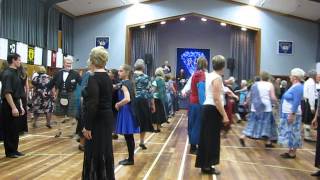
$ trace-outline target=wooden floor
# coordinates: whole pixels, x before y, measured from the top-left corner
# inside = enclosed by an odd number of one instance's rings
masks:
[[[119,166],[117,162],[127,157],[127,149],[123,137],[114,141],[114,150],[116,179],[127,179],[132,180],[136,179],[165,180],[198,180],[202,179],[207,180],[215,179],[228,180],[254,180],[263,179],[263,180],[272,179],[302,180],[315,179],[309,175],[316,170],[313,166],[314,162],[314,152],[315,144],[304,143],[303,149],[298,149],[297,158],[293,160],[285,160],[280,158],[279,154],[285,152],[285,149],[278,146],[272,149],[266,149],[261,141],[248,140],[245,148],[241,147],[238,141],[239,136],[245,123],[234,125],[232,130],[226,139],[222,139],[221,162],[218,167],[222,173],[220,176],[215,176],[201,175],[199,169],[194,168],[195,156],[188,154],[189,150],[187,132],[187,119],[185,111],[180,111],[175,117],[170,120],[171,124],[165,124],[160,134],[148,134],[146,140],[148,150],[142,150],[136,147],[135,165],[128,167]],[[3,143],[0,142],[0,180],[15,179],[46,179],[50,180],[73,179],[81,179],[83,153],[77,150],[78,143],[69,137],[75,131],[75,125],[71,121],[63,125],[63,137],[59,138],[54,138],[56,131],[55,126],[51,131],[44,127],[44,120],[41,121],[40,128],[34,129],[29,124],[30,130],[28,134],[21,136],[19,150],[27,155],[17,159],[11,159],[5,158],[4,154]],[[138,144],[139,136],[135,136],[136,144]]]

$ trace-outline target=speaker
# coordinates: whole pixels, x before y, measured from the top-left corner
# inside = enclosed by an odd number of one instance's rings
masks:
[[[235,59],[233,58],[228,58],[227,61],[227,68],[230,70],[234,70],[235,66]]]
[[[145,54],[145,55],[144,59],[146,64],[148,65],[152,65],[153,59],[153,58],[152,54]]]

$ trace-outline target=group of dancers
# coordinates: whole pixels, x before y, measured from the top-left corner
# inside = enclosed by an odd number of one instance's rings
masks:
[[[233,77],[223,81],[226,60],[222,55],[214,56],[210,62],[213,68],[213,72],[208,72],[208,60],[203,57],[197,58],[197,69],[191,76],[188,81],[181,71],[177,81],[182,83],[177,84],[176,79],[170,77],[171,68],[166,61],[164,66],[156,69],[153,77],[149,77],[145,72],[145,62],[141,59],[136,60],[133,70],[128,64],[121,65],[118,71],[114,69],[107,71],[105,67],[108,60],[108,52],[102,47],[94,47],[90,53],[88,63],[88,71],[81,76],[78,72],[72,69],[72,57],[64,57],[64,68],[56,73],[51,79],[43,66],[32,76],[33,94],[31,99],[34,118],[33,127],[37,128],[40,114],[45,114],[47,119],[46,126],[52,129],[51,118],[53,112],[59,116],[66,116],[70,118],[76,118],[78,122],[76,132],[79,136],[79,149],[84,151],[83,171],[82,175],[83,179],[115,179],[112,139],[116,139],[118,135],[123,135],[127,144],[128,158],[120,161],[119,165],[134,165],[135,133],[140,135],[139,147],[144,150],[148,149],[144,141],[147,133],[159,133],[163,123],[169,123],[168,119],[173,116],[178,109],[177,103],[179,92],[183,96],[189,98],[188,117],[188,132],[190,147],[190,153],[196,155],[195,166],[205,174],[220,174],[219,170],[214,166],[220,163],[220,135],[227,136],[235,117],[239,121],[248,119],[239,141],[242,146],[246,146],[246,138],[265,140],[265,148],[273,148],[275,142],[288,148],[286,153],[280,154],[281,158],[290,159],[296,158],[296,150],[302,146],[302,140],[301,127],[304,122],[304,136],[306,141],[313,141],[310,134],[311,128],[317,128],[319,120],[318,116],[319,106],[317,87],[319,80],[316,71],[312,70],[307,74],[307,81],[304,70],[297,68],[290,70],[290,88],[287,82],[277,79],[273,82],[271,74],[263,72],[251,83],[243,79],[239,87],[235,86],[235,81]],[[25,82],[18,70],[21,66],[20,55],[11,53],[8,57],[8,66],[1,74],[1,121],[4,140],[5,153],[8,158],[16,158],[25,155],[18,151],[19,133],[22,125],[17,125],[26,114],[27,108],[24,101],[26,94]],[[315,166],[320,169],[320,132],[318,127]],[[62,132],[61,122],[59,123],[56,137],[61,136]],[[279,121],[274,114],[274,107],[279,107]],[[320,171],[318,171],[312,176],[320,176]]]

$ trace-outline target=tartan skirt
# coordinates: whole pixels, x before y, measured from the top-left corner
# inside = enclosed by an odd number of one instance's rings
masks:
[[[59,95],[57,99],[56,98],[55,107],[55,115],[57,116],[61,116],[68,115],[66,116],[75,118],[77,113],[78,107],[77,102],[77,98],[81,98],[76,96],[76,91],[72,91],[74,92],[68,92],[68,104],[67,106],[63,106],[60,104],[60,100],[61,98]]]

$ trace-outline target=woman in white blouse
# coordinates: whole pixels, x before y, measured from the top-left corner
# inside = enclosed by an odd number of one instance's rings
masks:
[[[219,164],[220,158],[220,131],[223,123],[227,123],[230,122],[224,109],[224,89],[222,77],[224,73],[225,63],[225,59],[222,55],[218,55],[212,58],[212,62],[213,72],[209,73],[206,77],[206,97],[203,108],[202,117],[202,122],[200,134],[200,140],[198,152],[195,165],[197,168],[201,168],[201,172],[205,174],[220,174],[220,172],[212,166]]]

